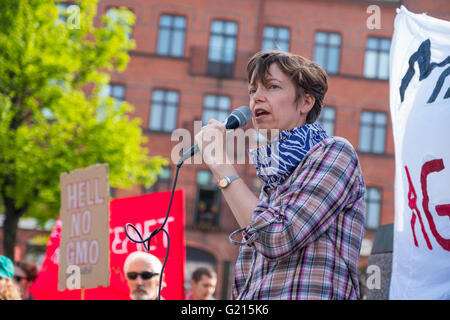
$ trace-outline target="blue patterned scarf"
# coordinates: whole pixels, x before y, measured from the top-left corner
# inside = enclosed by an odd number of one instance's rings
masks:
[[[290,175],[311,148],[318,143],[328,137],[325,131],[320,124],[315,123],[313,124],[306,124],[302,126],[282,131],[279,133],[278,137],[268,144],[248,151],[250,159],[257,170],[258,177],[263,181],[265,185],[274,188],[278,185],[282,184]]]

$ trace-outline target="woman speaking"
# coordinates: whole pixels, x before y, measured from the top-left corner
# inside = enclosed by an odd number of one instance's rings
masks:
[[[322,109],[323,99],[328,87],[326,72],[315,63],[301,56],[279,51],[264,51],[256,54],[250,59],[247,66],[250,106],[254,128],[267,138],[268,144],[247,151],[263,184],[258,200],[238,174],[233,165],[223,159],[227,152],[203,153],[204,159],[217,179],[227,202],[241,228],[230,235],[231,242],[240,246],[239,256],[235,268],[235,277],[232,292],[232,299],[359,299],[357,266],[364,229],[365,204],[364,199],[365,187],[356,152],[350,143],[343,138],[329,137],[320,125],[315,123]],[[218,131],[225,137],[226,133],[225,125],[215,120],[211,120],[194,138],[201,152],[212,142],[205,138]]]

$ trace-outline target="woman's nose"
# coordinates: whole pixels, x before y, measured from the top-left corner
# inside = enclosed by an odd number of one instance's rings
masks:
[[[262,87],[264,86],[259,86],[256,90],[254,94],[253,95],[253,99],[256,101],[264,101],[266,97],[264,88]]]

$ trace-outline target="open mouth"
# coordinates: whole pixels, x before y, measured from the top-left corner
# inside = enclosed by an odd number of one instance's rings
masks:
[[[261,119],[269,115],[270,113],[264,110],[260,109],[255,112],[255,119]]]

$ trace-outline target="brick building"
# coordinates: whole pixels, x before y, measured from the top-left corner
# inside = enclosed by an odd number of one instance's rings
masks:
[[[367,206],[366,229],[359,267],[365,267],[377,227],[394,222],[394,148],[389,110],[389,51],[396,8],[403,4],[412,12],[426,12],[430,15],[450,20],[450,9],[447,1],[391,0],[356,1],[358,0],[196,0],[189,1],[172,0],[100,0],[97,14],[106,14],[109,8],[124,6],[136,14],[136,23],[130,36],[136,41],[136,48],[130,52],[131,60],[125,72],[111,74],[111,82],[104,92],[120,100],[126,100],[136,108],[132,116],[142,118],[142,127],[147,138],[150,155],[162,155],[170,159],[172,150],[180,141],[171,141],[172,132],[179,127],[189,129],[193,141],[195,120],[223,119],[233,108],[249,104],[245,68],[249,56],[262,49],[278,48],[302,55],[319,63],[329,73],[329,89],[324,102],[325,107],[319,120],[330,134],[345,137],[357,149],[367,188]],[[184,164],[180,171],[176,189],[184,189],[186,194],[186,209],[187,281],[192,269],[199,264],[211,264],[218,273],[219,279],[215,297],[228,298],[238,249],[228,241],[228,236],[238,225],[220,192],[217,188],[206,165]],[[139,185],[127,190],[114,190],[114,197],[120,198],[160,190],[170,190],[177,164],[171,162],[161,175],[159,181],[148,191]],[[239,173],[257,195],[260,187],[252,164],[236,166]]]
[[[389,51],[396,8],[402,4],[414,12],[424,12],[448,20],[450,12],[448,3],[444,1],[406,1],[282,0],[174,1],[135,0],[131,1],[101,0],[98,13],[104,14],[110,7],[125,6],[136,14],[136,23],[131,36],[136,42],[128,68],[124,73],[112,75],[110,93],[135,105],[134,116],[142,118],[142,126],[149,139],[148,147],[151,155],[162,155],[171,158],[172,149],[179,141],[171,141],[171,134],[175,128],[187,128],[194,135],[193,121],[201,120],[205,123],[211,118],[222,119],[233,109],[248,102],[245,68],[248,58],[259,50],[276,48],[300,54],[319,63],[329,73],[329,89],[324,102],[325,108],[320,119],[330,134],[344,137],[350,141],[358,152],[367,188],[367,206],[366,229],[359,267],[366,266],[377,226],[394,223],[394,149],[389,111]],[[228,234],[239,227],[205,165],[188,164],[181,168],[177,186],[186,190],[186,212],[187,280],[193,267],[199,264],[210,264],[217,270],[219,277],[216,298],[229,298],[233,267],[239,249],[228,242]],[[168,190],[174,177],[175,164],[171,163],[152,190],[145,190],[140,186],[127,190],[116,190],[115,197],[124,197],[155,190]],[[260,186],[253,167],[248,165],[237,165],[239,173],[257,195]]]

